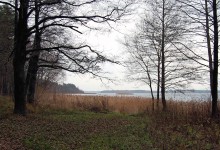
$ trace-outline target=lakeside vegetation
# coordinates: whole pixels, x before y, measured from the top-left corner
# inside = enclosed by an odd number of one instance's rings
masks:
[[[0,131],[0,149],[87,149],[140,149],[220,149],[220,128],[218,120],[209,119],[210,113],[210,108],[211,104],[208,102],[182,102],[168,101],[167,105],[169,109],[166,113],[162,112],[162,105],[157,110],[155,102],[155,110],[152,109],[152,99],[128,97],[115,96],[117,97],[99,96],[75,96],[56,94],[49,94],[40,98],[37,105],[28,105],[29,114],[25,117],[12,115],[13,103],[10,97],[0,97],[0,128],[5,129]]]
[[[5,96],[0,98],[0,149],[28,149],[38,150],[45,149],[108,149],[200,149],[220,149],[220,122],[218,98],[219,64],[219,20],[220,2],[215,0],[195,2],[197,0],[148,0],[144,1],[129,0],[107,1],[85,0],[74,1],[70,0],[53,1],[23,0],[10,1],[0,0],[0,27],[5,30],[0,30],[0,71],[0,94]],[[86,86],[92,84],[92,89],[101,88],[96,82],[90,82],[87,77],[98,79],[108,87],[112,89],[122,89],[130,87],[116,88],[110,87],[114,81],[120,79],[129,83],[133,81],[137,87],[142,83],[149,88],[152,99],[116,96],[117,97],[66,95],[73,93],[84,93],[73,84],[58,85],[65,81],[65,71],[67,71],[79,76]],[[189,87],[196,87],[199,83],[203,86],[198,88],[209,88],[210,101],[176,101],[168,100],[169,91],[180,89],[187,91]],[[120,46],[112,41],[122,31],[126,34],[119,39]],[[110,91],[120,95],[133,95],[127,91]],[[77,78],[72,77],[71,81],[76,82]],[[112,66],[110,64],[119,65],[123,68]],[[121,84],[116,82],[115,86]]]
[[[148,1],[142,2],[130,0],[110,1],[55,1],[51,5],[47,2],[31,1],[29,0],[25,1],[19,0],[15,2],[5,2],[0,0],[1,5],[0,12],[1,27],[5,29],[0,32],[0,40],[2,44],[0,49],[0,93],[3,95],[13,95],[14,103],[14,114],[27,115],[26,104],[36,103],[36,99],[35,92],[38,87],[44,88],[48,86],[50,92],[55,91],[65,93],[82,93],[82,91],[72,84],[64,85],[53,84],[54,88],[48,85],[54,82],[65,82],[65,74],[64,70],[76,74],[88,74],[101,80],[112,81],[117,78],[118,73],[122,73],[125,68],[124,81],[139,83],[143,83],[150,91],[152,99],[161,99],[164,111],[167,111],[167,93],[171,90],[181,89],[187,92],[189,87],[193,87],[199,84],[207,85],[201,88],[209,88],[210,92],[212,104],[210,114],[214,118],[219,118],[218,105],[218,48],[219,39],[218,20],[220,19],[218,14],[219,4],[216,0],[209,3],[207,0],[196,3],[192,0],[182,1],[165,0],[161,1]],[[112,57],[106,50],[100,51],[98,44],[96,49],[89,39],[93,39],[87,34],[87,30],[91,32],[92,37],[97,31],[96,42],[106,45],[105,36],[106,31],[111,34],[115,31],[120,31],[121,26],[128,27],[133,27],[128,24],[134,23],[133,19],[138,20],[135,24],[134,28],[125,36],[119,40],[122,46]],[[107,75],[105,63],[116,64],[121,65],[121,69],[115,68],[111,75]],[[112,52],[115,43],[108,40]],[[126,91],[122,91],[117,94],[131,94]],[[87,82],[82,75],[81,80]],[[109,86],[110,82],[105,85]],[[145,8],[149,8],[148,12]],[[104,37],[102,39],[99,34]]]

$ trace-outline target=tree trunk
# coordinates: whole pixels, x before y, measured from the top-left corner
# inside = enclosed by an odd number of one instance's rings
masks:
[[[6,74],[5,72],[3,76],[2,87],[2,94],[4,95],[8,95],[8,86]]]
[[[13,62],[14,70],[14,98],[15,102],[14,109],[14,113],[17,114],[25,115],[26,114],[26,110],[25,93],[25,78],[24,65],[25,63],[16,55],[14,56],[16,57]]]
[[[157,83],[157,109],[159,109],[159,105],[160,93],[160,68],[161,70],[160,65],[161,62],[160,61],[160,56],[158,58],[158,64],[157,73],[158,77],[156,78],[158,78]],[[159,52],[158,55],[160,55],[160,54]]]
[[[154,97],[152,85],[152,82],[149,71],[147,68],[147,72],[149,80],[149,84],[152,98],[152,111],[154,111]]]
[[[212,87],[213,85],[212,92],[212,114],[211,114],[213,118],[216,118],[218,113],[217,101],[218,99],[218,21],[217,17],[218,19],[217,12],[217,4],[216,0],[213,0],[213,15],[214,31],[214,51],[213,55],[214,54],[213,70]]]
[[[205,4],[206,20],[206,36],[207,44],[208,54],[209,66],[209,70],[210,84],[211,96],[213,100],[213,65],[212,52],[211,45],[210,34],[209,19],[209,13],[208,6],[208,2],[209,1],[205,0]]]
[[[37,77],[38,65],[39,56],[40,52],[38,52],[34,54],[35,55],[31,57],[29,64],[26,80],[26,84],[27,96],[27,102],[30,103],[34,103],[35,91]]]
[[[162,48],[161,50],[162,56],[161,61],[162,65],[161,86],[161,95],[163,107],[163,111],[166,111],[167,107],[166,105],[165,92],[165,40],[164,42],[165,38],[165,28],[164,30],[165,26],[164,24],[165,14],[164,10],[165,8],[165,1],[163,0],[163,9],[162,24],[162,46],[161,44]]]
[[[35,0],[35,18],[36,30],[34,42],[34,49],[38,51],[33,52],[29,62],[29,65],[26,79],[27,101],[29,103],[34,103],[35,96],[35,92],[36,82],[37,78],[38,64],[40,53],[39,49],[41,49],[41,35],[39,29],[38,23],[39,17],[39,10],[40,12],[38,5],[38,0]]]
[[[17,30],[15,32],[15,37],[14,56],[13,60],[14,78],[14,112],[15,114],[26,115],[26,110],[25,91],[25,72],[24,68],[26,59],[26,53],[27,33],[27,16],[28,4],[28,0],[20,0],[20,4],[18,21],[17,21],[15,25]]]

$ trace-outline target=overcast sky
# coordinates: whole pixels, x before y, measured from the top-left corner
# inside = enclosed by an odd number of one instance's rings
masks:
[[[64,82],[67,83],[72,83],[79,87],[81,89],[87,91],[111,90],[115,90],[138,89],[148,89],[148,87],[134,82],[130,83],[126,81],[126,73],[125,75],[126,70],[127,69],[122,66],[108,63],[109,64],[103,64],[104,71],[109,73],[105,74],[105,76],[116,79],[112,82],[104,79],[102,80],[98,79],[94,79],[91,75],[83,75],[79,74],[67,73]],[[117,57],[116,59],[124,60],[125,55],[124,53],[125,51],[123,45],[121,44],[124,39],[124,35],[125,36],[129,34],[133,31],[135,30],[135,26],[139,18],[138,16],[134,14],[134,16],[130,17],[128,22],[127,18],[126,21],[121,21],[121,23],[116,24],[113,29],[108,28],[111,30],[108,32],[98,31],[94,31],[86,32],[85,34],[87,41],[92,47],[101,51],[106,55],[112,57]]]
[[[112,82],[111,82],[107,80],[94,79],[91,75],[85,75],[69,73],[66,73],[66,76],[63,82],[66,83],[70,83],[74,84],[81,89],[85,91],[89,91],[112,90],[149,90],[148,86],[137,82],[130,82],[126,81],[126,70],[127,69],[122,66],[117,65],[113,64],[103,64],[104,71],[110,72],[105,76],[116,79]],[[92,47],[101,51],[105,54],[111,56],[115,56],[117,57],[121,60],[125,59],[125,51],[123,45],[120,43],[124,40],[124,36],[128,35],[135,31],[136,25],[140,19],[140,14],[136,13],[134,15],[129,18],[127,18],[127,20],[115,25],[113,30],[112,28],[109,32],[94,31],[86,32],[84,34],[86,40]],[[189,86],[189,88],[194,89],[209,89],[209,85],[201,85],[195,84],[191,86]],[[138,11],[139,13],[142,11]]]
[[[126,79],[126,70],[127,69],[122,66],[108,63],[109,64],[103,64],[104,71],[106,71],[109,73],[105,75],[107,76],[116,79],[112,82],[104,79],[102,80],[98,79],[94,79],[91,75],[85,75],[69,73],[67,72],[65,78],[63,82],[66,83],[70,83],[74,84],[81,89],[85,91],[90,91],[111,90],[149,90],[149,87],[147,85],[137,82],[128,82]],[[113,30],[110,32],[97,32],[99,31],[87,33],[88,41],[92,46],[109,55],[119,56],[121,61],[122,60],[123,60],[125,56],[125,51],[123,46],[120,42],[124,40],[124,36],[128,34],[135,29],[135,23],[133,22],[129,22],[129,24],[124,24],[117,29],[116,27],[116,30],[120,30],[120,32]],[[188,88],[200,89],[204,89],[208,90],[208,85],[201,85],[195,84],[191,86]]]

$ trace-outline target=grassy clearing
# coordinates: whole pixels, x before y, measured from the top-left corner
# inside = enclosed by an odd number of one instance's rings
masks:
[[[101,112],[118,112],[126,114],[144,114],[145,118],[140,117],[140,119],[145,120],[147,117],[146,129],[145,133],[150,136],[150,140],[152,143],[154,149],[214,149],[220,149],[220,126],[218,120],[212,120],[209,118],[210,114],[211,103],[208,101],[190,101],[186,102],[178,101],[167,101],[168,111],[165,113],[161,111],[161,106],[156,107],[156,101],[154,104],[154,112],[152,106],[152,100],[150,99],[129,97],[116,97],[98,96],[100,97],[92,96],[77,96],[55,95],[48,95],[47,100],[45,98],[40,104],[52,108],[61,108],[70,109],[72,108],[80,110],[89,110]]]
[[[45,149],[50,150],[58,149],[56,150],[80,149],[84,150],[92,149],[96,150],[122,149],[141,149],[152,148],[152,145],[148,136],[146,133],[146,126],[148,119],[134,115],[128,115],[116,113],[99,113],[84,111],[50,109],[44,108],[42,109],[38,108],[36,112],[30,114],[26,117],[15,116],[10,113],[1,114],[0,123],[0,149],[28,149],[41,150]],[[3,108],[8,101],[0,99],[1,103],[0,108]],[[12,111],[12,105],[10,105],[9,110]],[[8,117],[2,117],[6,115]]]
[[[165,113],[161,111],[160,106],[154,112],[152,108],[152,100],[148,99],[129,97],[113,97],[77,96],[54,95],[46,95],[43,99],[39,99],[39,106],[32,107],[28,106],[32,113],[25,117],[21,117],[12,115],[12,102],[0,96],[0,111],[0,129],[0,149],[77,149],[98,149],[102,150],[115,149],[196,149],[202,150],[213,149],[220,149],[220,124],[219,120],[212,120],[209,118],[210,110],[210,102],[182,102],[168,101],[168,111]]]

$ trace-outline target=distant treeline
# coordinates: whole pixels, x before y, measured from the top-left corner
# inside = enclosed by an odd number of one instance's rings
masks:
[[[83,91],[78,88],[73,84],[62,84],[64,85],[57,84],[56,87],[56,91],[60,93],[84,93],[84,91]]]
[[[41,87],[46,90],[50,92],[63,93],[83,93],[85,92],[81,90],[73,84],[60,84],[56,82],[49,81],[43,80],[38,80],[38,86]]]
[[[100,92],[103,93],[147,93],[151,91],[141,90],[104,90]]]
[[[101,93],[150,93],[150,91],[146,90],[105,90],[101,91]],[[170,91],[166,91],[166,93],[175,93],[173,92],[180,93],[210,93],[210,90],[168,90]],[[156,94],[156,91],[152,91],[155,92]]]

